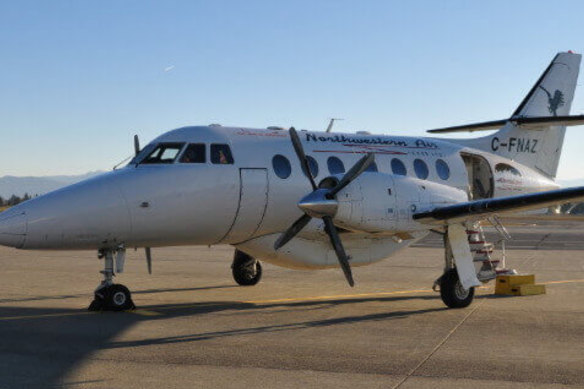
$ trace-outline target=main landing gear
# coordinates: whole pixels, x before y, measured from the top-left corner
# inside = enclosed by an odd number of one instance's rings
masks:
[[[98,257],[104,259],[104,270],[100,273],[105,277],[94,293],[94,300],[87,309],[91,311],[122,311],[135,309],[135,306],[131,298],[131,294],[127,287],[123,285],[113,283],[114,271],[114,253],[115,255],[116,269],[117,273],[122,273],[125,260],[125,248],[118,248],[117,250],[105,249],[98,251]]]
[[[450,308],[466,308],[473,302],[475,289],[474,287],[467,289],[465,289],[460,281],[453,254],[450,240],[447,232],[444,236],[445,258],[445,266],[443,275],[435,281],[433,288],[436,292],[439,288],[441,298],[445,305]]]
[[[252,286],[257,284],[261,280],[262,274],[262,267],[259,261],[252,257],[236,249],[232,265],[232,274],[235,281],[242,286]]]

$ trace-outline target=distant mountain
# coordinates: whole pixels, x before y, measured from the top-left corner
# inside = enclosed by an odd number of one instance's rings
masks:
[[[34,177],[25,177],[5,176],[0,178],[0,197],[6,199],[13,195],[16,195],[21,197],[26,193],[32,196],[45,194],[46,193],[103,173],[101,170],[80,175],[70,176],[56,176]]]
[[[580,179],[562,180],[557,180],[557,183],[561,185],[563,187],[571,187],[584,186],[584,178]]]

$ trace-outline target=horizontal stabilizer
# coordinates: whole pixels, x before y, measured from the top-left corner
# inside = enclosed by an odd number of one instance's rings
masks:
[[[573,126],[584,125],[584,115],[573,115],[569,116],[549,116],[527,117],[520,117],[479,123],[428,130],[427,133],[446,133],[467,132],[484,131],[500,129],[509,122],[524,129],[537,129],[555,126]]]
[[[584,200],[584,187],[575,187],[573,188],[563,189],[501,198],[477,200],[448,206],[436,208],[430,211],[418,213],[413,215],[413,219],[423,223],[448,224],[470,220],[475,220],[483,218],[493,214],[524,211],[546,208],[552,206],[573,201],[579,201]]]

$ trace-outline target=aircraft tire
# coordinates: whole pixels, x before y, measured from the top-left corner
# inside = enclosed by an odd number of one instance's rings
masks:
[[[90,311],[123,311],[135,309],[135,306],[131,298],[131,294],[128,288],[123,285],[115,284],[110,286],[99,289],[95,294],[95,297],[88,309]]]
[[[238,250],[236,250],[232,266],[232,274],[235,281],[242,286],[254,286],[260,282],[262,275],[262,266],[259,261]]]
[[[440,282],[440,294],[443,301],[448,308],[464,308],[469,306],[473,302],[475,288],[473,287],[468,290],[464,289],[459,279],[458,273],[456,269],[451,269],[442,276]]]

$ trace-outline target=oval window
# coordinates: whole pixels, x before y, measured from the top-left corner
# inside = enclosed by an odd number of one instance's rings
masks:
[[[334,156],[332,156],[328,158],[327,163],[328,169],[330,174],[332,175],[345,173],[345,168],[343,162],[338,158]]]
[[[279,178],[284,179],[288,178],[291,173],[291,164],[287,158],[281,155],[274,155],[272,162],[274,171]]]
[[[407,175],[407,170],[404,164],[400,159],[394,158],[391,162],[391,166],[393,174],[398,175],[403,175],[403,176]]]
[[[495,167],[495,171],[498,173],[506,173],[511,174],[517,176],[521,176],[521,173],[514,167],[510,165],[503,163],[498,163]]]
[[[319,170],[318,164],[316,160],[312,157],[311,156],[307,156],[308,163],[310,170],[311,175],[315,178],[318,176]]]
[[[436,162],[436,170],[439,177],[443,180],[448,180],[450,176],[450,169],[448,165],[444,160],[440,159],[439,158]]]
[[[414,169],[417,177],[421,179],[427,179],[429,174],[429,170],[427,165],[424,161],[420,159],[416,159],[414,162]]]

